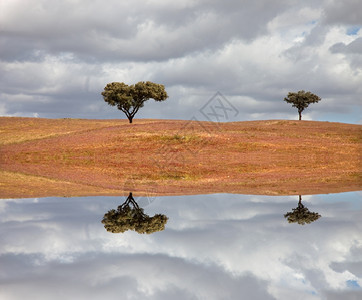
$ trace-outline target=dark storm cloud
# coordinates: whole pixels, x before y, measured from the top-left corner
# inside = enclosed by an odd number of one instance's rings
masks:
[[[339,53],[344,54],[350,63],[351,67],[357,71],[362,69],[362,37],[358,37],[360,38],[357,38],[349,44],[341,43],[334,44],[330,49],[332,53]]]
[[[109,43],[112,39],[126,39],[134,35],[137,29],[136,25],[136,21],[126,17],[127,13],[127,9],[122,1],[118,1],[108,2],[106,6],[102,1],[95,1],[89,5],[85,5],[80,2],[77,4],[71,1],[58,2],[40,1],[27,1],[21,3],[10,5],[7,11],[5,24],[1,27],[1,43],[6,45],[7,52],[0,52],[2,59],[13,60],[23,60],[27,57],[40,57],[48,54],[57,55],[64,53],[72,53],[92,57],[92,53],[96,54],[107,50]]]
[[[117,1],[96,1],[86,5],[72,3],[68,1],[54,5],[46,1],[29,1],[20,6],[12,8],[2,29],[0,55],[2,59],[7,61],[18,60],[22,61],[40,59],[45,55],[60,55],[64,53],[70,53],[79,59],[89,61],[125,61],[134,60],[138,61],[161,60],[184,56],[191,53],[218,48],[232,39],[241,39],[250,40],[267,32],[265,25],[279,13],[292,5],[291,1],[270,2],[265,0],[257,2],[250,0],[240,2],[235,0],[226,2],[214,1],[194,1],[187,4],[170,5],[153,3]]]
[[[362,2],[358,0],[346,0],[342,1],[336,0],[326,1],[327,4],[325,10],[325,22],[328,24],[339,24],[358,25],[362,26]]]
[[[340,53],[357,54],[362,55],[362,39],[361,37],[356,39],[355,40],[347,45],[343,43],[338,43],[334,45],[331,47],[331,51],[335,53]]]
[[[362,297],[362,293],[361,291],[357,291],[341,292],[336,291],[334,292],[324,292],[323,295],[326,298],[324,299],[333,300],[339,300],[343,299],[354,300],[360,299]]]
[[[354,7],[358,17],[358,3],[351,1],[340,7],[337,1],[263,1],[246,0],[242,1],[190,0],[170,4],[166,1],[87,1],[65,1],[52,3],[44,0],[23,1],[23,0],[1,2],[0,38],[0,115],[20,116],[104,118],[118,117],[122,114],[107,107],[99,93],[108,82],[118,81],[130,84],[149,80],[164,84],[170,97],[161,107],[151,101],[139,112],[138,117],[188,119],[218,91],[224,95],[240,108],[239,120],[279,118],[294,118],[294,114],[282,101],[288,92],[302,89],[311,91],[328,100],[319,103],[314,115],[306,111],[305,117],[323,121],[320,107],[326,106],[344,120],[358,123],[358,100],[361,96],[360,83],[362,74],[357,71],[361,65],[361,58],[358,52],[360,35],[355,17],[350,17],[350,7]],[[348,104],[343,113],[338,103],[341,98]],[[345,66],[345,60],[338,51],[342,51],[350,65]],[[355,112],[350,118],[348,111]]]

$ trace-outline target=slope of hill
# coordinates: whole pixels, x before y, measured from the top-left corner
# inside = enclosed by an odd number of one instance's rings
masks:
[[[118,195],[132,191],[144,195],[148,193],[163,195],[168,194],[233,193],[278,195],[324,193],[359,190],[361,186],[361,154],[362,126],[339,123],[277,120],[219,123],[173,120],[137,120],[131,125],[125,120],[88,120],[66,119],[11,118],[3,117],[0,121],[0,197],[82,196],[87,195]]]

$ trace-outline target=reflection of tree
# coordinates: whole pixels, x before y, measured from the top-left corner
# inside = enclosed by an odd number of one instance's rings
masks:
[[[284,215],[285,219],[286,217],[289,223],[297,223],[301,225],[303,225],[311,223],[317,220],[322,216],[315,212],[311,212],[301,203],[302,199],[302,197],[303,196],[299,195],[299,200],[298,207],[293,209],[292,208],[292,212],[289,212]]]
[[[117,210],[113,209],[107,212],[104,216],[102,222],[107,231],[114,233],[122,233],[128,230],[133,230],[139,233],[146,233],[148,234],[164,230],[168,219],[167,216],[161,214],[157,214],[152,217],[150,217],[144,213],[142,208],[140,208],[134,199],[131,192],[127,199],[122,205],[118,206]]]

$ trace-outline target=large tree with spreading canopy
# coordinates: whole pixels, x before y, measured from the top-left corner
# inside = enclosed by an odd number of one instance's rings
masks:
[[[132,123],[133,118],[140,108],[144,106],[144,103],[148,100],[152,98],[156,101],[165,101],[168,97],[164,85],[151,82],[147,81],[148,82],[139,82],[133,85],[128,85],[122,82],[113,82],[106,85],[103,92],[101,93],[103,97],[105,102],[112,106],[116,106],[120,110],[126,115],[130,123]]]

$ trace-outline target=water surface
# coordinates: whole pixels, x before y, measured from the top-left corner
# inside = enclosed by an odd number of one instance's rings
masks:
[[[283,215],[298,206],[298,196],[275,197],[225,194],[147,198],[134,197],[147,215],[164,214],[169,218],[164,230],[147,235],[131,231],[115,234],[106,231],[101,221],[105,213],[123,203],[126,197],[50,198],[0,200],[0,299],[40,299],[253,299],[362,299],[362,215],[361,192],[350,193],[304,196],[302,202],[310,211],[319,213],[321,217],[312,223],[303,225],[288,222]]]

